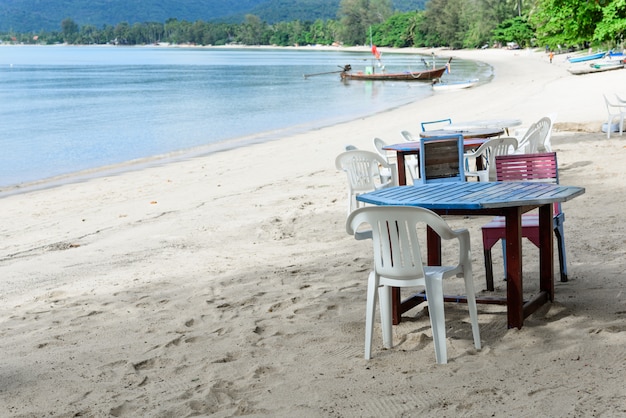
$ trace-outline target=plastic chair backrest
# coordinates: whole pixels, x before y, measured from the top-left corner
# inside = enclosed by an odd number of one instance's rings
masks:
[[[347,172],[350,190],[354,193],[359,193],[372,191],[376,190],[380,176],[380,172],[379,167],[389,167],[388,162],[376,153],[364,150],[352,150],[341,153],[337,156],[335,161],[337,169]]]
[[[482,180],[487,181],[495,181],[497,178],[495,161],[497,156],[507,155],[518,148],[518,143],[516,139],[511,137],[503,137],[499,138],[494,138],[487,141],[480,146],[473,154],[476,156],[484,155],[487,161],[486,166],[487,176]]]
[[[409,132],[405,130],[403,131],[401,131],[401,136],[402,135],[406,142],[417,142],[420,140],[418,139],[417,139]]]
[[[552,151],[546,149],[545,145],[547,140],[549,140],[553,123],[550,117],[543,117],[535,123],[538,133],[535,140],[537,142],[532,142],[531,148],[534,148],[534,152],[541,152]]]
[[[379,155],[388,161],[387,153],[388,152],[382,148],[388,144],[383,140],[377,137],[373,139],[374,146]]]
[[[464,153],[463,136],[460,134],[449,135],[427,138],[422,138],[420,142],[420,181],[423,183],[440,182],[465,181],[464,162]]]
[[[421,122],[421,126],[422,132],[424,132],[428,130],[432,130],[439,129],[443,126],[450,125],[452,122],[450,118],[446,118],[448,119],[443,119],[432,121]]]
[[[417,226],[421,224],[429,225],[442,239],[452,239],[455,235],[446,222],[438,215],[427,209],[416,207],[386,206],[372,206],[359,209],[351,214],[347,224],[347,232],[352,235],[364,222],[371,226],[373,243],[375,269],[378,274],[389,278],[413,280],[424,277],[424,266],[421,253]]]

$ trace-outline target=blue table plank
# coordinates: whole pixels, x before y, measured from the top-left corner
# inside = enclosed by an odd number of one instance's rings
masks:
[[[584,188],[534,182],[461,182],[457,183],[441,183],[412,186],[398,186],[360,195],[357,199],[366,203],[381,205],[400,206],[419,206],[434,210],[481,209],[498,208],[529,205],[536,206],[556,202],[565,202],[584,193]]]

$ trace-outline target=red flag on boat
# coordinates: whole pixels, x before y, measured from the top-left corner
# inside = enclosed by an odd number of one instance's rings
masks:
[[[376,46],[374,45],[373,44],[371,48],[372,54],[377,58],[375,59],[380,59],[381,55],[379,51],[378,51]]]

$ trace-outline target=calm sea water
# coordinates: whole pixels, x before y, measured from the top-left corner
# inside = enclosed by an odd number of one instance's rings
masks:
[[[71,47],[0,46],[0,189],[105,166],[182,151],[204,152],[273,139],[294,132],[323,126],[360,117],[411,102],[432,94],[429,84],[417,82],[341,82],[338,73],[304,77],[309,74],[337,71],[347,63],[356,70],[372,64],[371,54],[364,52],[274,49]],[[478,78],[485,81],[491,77],[491,68],[484,64],[456,59],[447,80]],[[388,71],[418,70],[424,68],[421,56],[402,54],[385,54],[382,59]],[[338,145],[343,145],[342,138],[338,138]]]

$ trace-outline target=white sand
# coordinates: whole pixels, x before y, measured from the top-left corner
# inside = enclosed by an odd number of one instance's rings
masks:
[[[609,140],[599,131],[606,114],[601,93],[624,92],[624,70],[581,76],[569,75],[563,55],[550,64],[543,52],[489,50],[447,52],[454,56],[485,61],[496,68],[493,82],[473,89],[437,94],[426,100],[371,117],[270,142],[175,163],[3,198],[0,238],[0,417],[102,417],[265,416],[300,417],[455,416],[554,417],[623,416],[626,412],[626,295],[622,292],[626,266],[623,209],[626,199],[623,186],[626,137],[614,136]],[[363,360],[364,317],[366,278],[372,263],[370,242],[358,242],[345,233],[346,178],[334,168],[334,158],[348,142],[373,151],[372,138],[377,135],[389,142],[401,142],[400,130],[419,131],[419,121],[450,116],[456,121],[479,118],[520,118],[528,124],[551,112],[558,112],[559,131],[552,137],[561,168],[561,183],[586,187],[586,194],[565,204],[569,283],[556,282],[556,300],[528,318],[522,330],[507,330],[505,307],[478,305],[483,350],[474,351],[465,305],[446,304],[448,365],[436,365],[428,318],[421,306],[409,312],[394,330],[395,348],[384,351],[377,325],[372,360]],[[467,226],[472,236],[475,283],[481,294],[485,289],[480,227],[488,218],[448,219],[452,227]],[[524,242],[525,290],[531,294],[538,286],[538,249]],[[500,250],[494,247],[497,294],[504,293]],[[448,290],[461,289],[461,281],[451,280]]]

